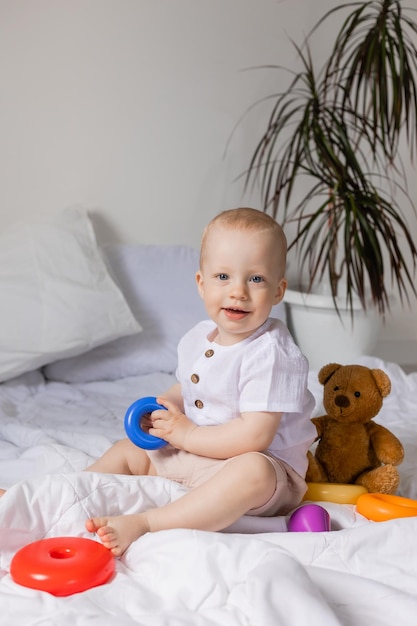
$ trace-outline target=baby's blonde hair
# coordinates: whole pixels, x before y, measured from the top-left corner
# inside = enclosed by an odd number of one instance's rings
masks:
[[[203,232],[201,240],[200,255],[200,268],[204,259],[205,247],[208,236],[214,228],[219,226],[228,229],[232,229],[251,232],[258,231],[269,231],[273,236],[275,241],[278,261],[281,274],[285,273],[287,249],[287,242],[286,237],[282,228],[271,216],[259,210],[246,207],[242,207],[223,211],[217,215],[208,223]]]

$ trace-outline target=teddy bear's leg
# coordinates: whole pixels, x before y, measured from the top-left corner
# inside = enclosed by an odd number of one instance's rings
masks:
[[[309,450],[307,454],[308,460],[308,467],[306,477],[306,482],[327,482],[328,480],[327,476],[321,464],[313,454]]]
[[[363,485],[371,493],[395,494],[399,485],[400,480],[398,470],[393,465],[385,465],[364,473],[360,475],[355,484]]]

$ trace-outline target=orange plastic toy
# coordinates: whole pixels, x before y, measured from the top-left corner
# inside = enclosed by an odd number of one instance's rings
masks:
[[[368,519],[379,522],[404,517],[410,517],[417,516],[417,500],[394,495],[375,493],[368,493],[360,496],[357,501],[356,506],[358,512]]]
[[[13,580],[20,585],[48,592],[56,596],[67,596],[103,584],[108,581],[113,574],[115,569],[114,558],[111,552],[100,543],[89,539],[77,537],[59,537],[45,539],[33,542],[22,548],[16,553],[11,562],[10,572]]]

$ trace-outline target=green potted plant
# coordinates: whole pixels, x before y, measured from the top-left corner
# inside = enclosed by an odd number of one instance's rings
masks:
[[[287,302],[298,299],[297,307],[306,304],[308,309],[307,334],[315,334],[311,326],[314,311],[317,285],[327,285],[333,311],[343,334],[340,344],[334,337],[334,326],[330,328],[320,301],[317,316],[335,353],[345,345],[349,349],[347,359],[354,358],[353,331],[360,331],[359,344],[373,333],[361,328],[362,320],[370,317],[374,330],[376,318],[383,318],[390,305],[389,281],[395,282],[401,302],[416,294],[414,279],[417,251],[400,207],[404,201],[415,211],[407,191],[405,171],[399,155],[400,144],[409,148],[411,157],[417,143],[417,26],[400,0],[372,0],[344,3],[326,12],[300,46],[296,45],[301,69],[289,72],[289,84],[273,97],[273,107],[267,125],[251,157],[244,185],[260,190],[263,210],[271,214],[293,233],[288,246],[294,250],[298,266],[298,286],[308,295],[301,296],[291,289],[287,295]],[[343,18],[324,63],[318,72],[313,61],[312,41],[326,24],[326,38],[335,30],[335,18],[340,14]],[[320,339],[322,347],[316,365],[326,360],[326,340]],[[303,328],[296,328],[290,308],[290,324],[296,337]]]

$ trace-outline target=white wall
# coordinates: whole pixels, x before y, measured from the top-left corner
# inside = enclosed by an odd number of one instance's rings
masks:
[[[249,116],[238,127],[225,155],[225,149],[236,122],[253,102],[275,89],[270,71],[242,71],[249,66],[276,63],[290,64],[294,54],[285,33],[298,40],[326,7],[334,6],[333,0],[85,0],[0,0],[0,229],[25,215],[47,213],[78,202],[94,212],[100,241],[130,241],[198,245],[200,233],[207,220],[218,211],[243,203],[241,182],[234,179],[245,169],[254,141],[267,118],[265,105]],[[395,307],[385,326],[379,354],[401,362],[417,362],[417,304],[414,299],[411,310]],[[417,192],[417,179],[412,171],[410,188]],[[411,225],[417,239],[417,219]]]

